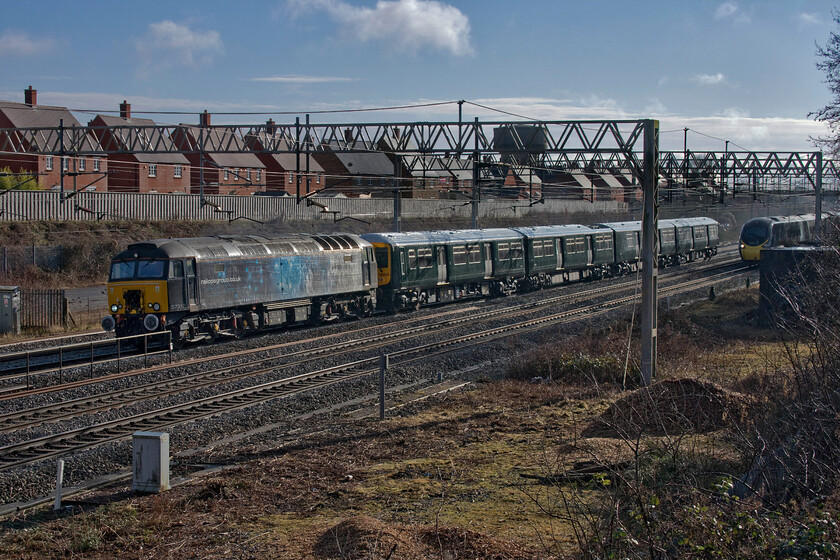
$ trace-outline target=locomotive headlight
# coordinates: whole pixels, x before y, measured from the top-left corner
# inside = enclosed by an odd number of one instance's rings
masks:
[[[158,311],[160,310],[160,304],[156,302],[157,303],[152,304],[152,306],[153,310],[157,312]]]
[[[110,308],[110,309],[112,313],[115,313],[119,310],[119,306],[116,304],[112,304]]]

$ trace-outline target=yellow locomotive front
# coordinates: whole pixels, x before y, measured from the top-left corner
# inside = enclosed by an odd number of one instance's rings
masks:
[[[760,255],[761,251],[764,247],[768,246],[771,239],[773,219],[765,217],[748,220],[742,228],[739,243],[739,249],[742,260],[751,262],[760,260]]]
[[[165,321],[169,306],[167,279],[168,261],[160,258],[145,258],[135,252],[122,252],[113,259],[107,289],[108,303],[111,314],[102,319],[102,325],[105,330],[115,330],[118,337],[157,331]]]

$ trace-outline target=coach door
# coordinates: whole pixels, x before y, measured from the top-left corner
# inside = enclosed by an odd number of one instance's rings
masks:
[[[438,283],[441,284],[446,283],[447,279],[447,273],[446,250],[445,246],[436,246],[437,257],[438,279]]]
[[[492,251],[492,247],[491,243],[483,243],[484,258],[485,274],[485,278],[493,278],[493,266]]]
[[[362,267],[363,284],[366,287],[370,286],[371,282],[371,278],[370,265],[372,258],[372,249],[365,248],[363,252]]]
[[[563,255],[561,239],[558,238],[554,240],[556,255],[556,260],[557,270],[563,269]]]
[[[196,269],[195,259],[185,259],[185,274],[186,280],[185,284],[188,292],[187,297],[188,305],[193,306],[198,304],[199,300],[196,277],[195,273]]]

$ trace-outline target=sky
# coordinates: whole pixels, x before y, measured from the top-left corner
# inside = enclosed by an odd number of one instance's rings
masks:
[[[211,124],[291,122],[309,112],[312,123],[458,121],[458,100],[464,100],[463,120],[512,120],[660,119],[660,149],[681,150],[685,140],[690,150],[728,150],[781,151],[814,151],[810,137],[826,134],[826,128],[807,116],[832,101],[817,65],[816,47],[840,29],[833,19],[834,3],[817,0],[713,0],[297,0],[222,2],[203,0],[123,2],[85,0],[81,2],[0,0],[0,99],[21,102],[28,85],[38,90],[38,103],[72,108],[83,125],[97,112],[116,110],[123,99],[132,104],[132,113],[162,123],[198,123],[197,112],[215,112]],[[406,106],[410,109],[357,112],[315,113]]]

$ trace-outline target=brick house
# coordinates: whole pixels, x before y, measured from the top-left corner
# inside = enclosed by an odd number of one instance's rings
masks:
[[[109,155],[109,179],[108,190],[112,192],[157,193],[190,193],[190,165],[186,157],[180,153],[118,153]],[[98,127],[133,127],[156,126],[155,122],[149,119],[131,118],[131,105],[124,101],[120,106],[120,116],[97,115],[88,125],[94,129],[90,132],[109,150],[124,150],[131,144],[128,140],[129,129],[106,129]],[[174,147],[171,139],[156,131],[140,131],[145,146],[171,151]]]
[[[374,146],[369,146],[362,142],[357,141],[354,146],[357,151],[351,152],[344,152],[334,151],[345,146],[336,142],[323,143],[321,150],[314,153],[314,157],[327,173],[326,186],[333,192],[339,192],[352,196],[375,194],[379,196],[391,196],[394,187],[401,183],[394,175],[394,163],[384,152],[380,151]]]
[[[201,115],[201,124],[197,126],[181,124],[172,132],[172,141],[185,155],[191,166],[191,193],[217,194],[224,195],[248,195],[265,191],[265,166],[254,153],[231,153],[206,151],[201,154],[194,150],[202,133],[210,145],[242,145],[244,140],[229,137],[234,133],[224,127],[210,127],[210,115],[206,112]],[[202,189],[201,184],[202,174],[204,184]]]
[[[102,156],[78,155],[69,154],[64,157],[42,153],[38,146],[29,145],[26,140],[16,135],[3,140],[10,142],[18,153],[0,153],[0,168],[8,167],[12,172],[20,172],[37,175],[39,184],[44,189],[59,190],[61,183],[62,167],[64,171],[64,191],[79,190],[107,190],[108,159]],[[37,104],[37,91],[30,86],[24,93],[24,103],[0,101],[0,128],[57,128],[62,125],[67,128],[82,126],[67,108]],[[96,138],[89,138],[84,141],[83,150],[88,151],[96,151]],[[68,133],[66,145],[70,144]]]
[[[286,193],[293,196],[297,195],[298,185],[298,164],[300,168],[300,194],[303,195],[320,190],[326,186],[326,178],[325,170],[311,154],[301,153],[299,161],[297,154],[292,151],[294,145],[292,141],[274,130],[274,121],[270,120],[266,124],[265,130],[251,134],[245,135],[245,144],[250,148],[265,167],[265,186],[267,192],[280,193]],[[272,153],[268,151],[272,146],[279,146],[288,152]]]

